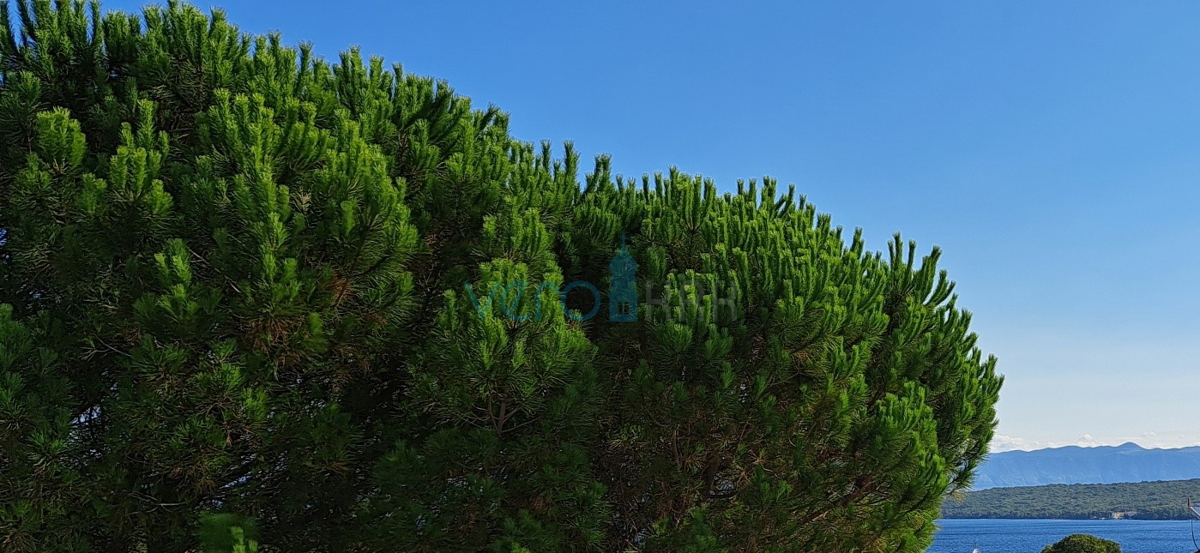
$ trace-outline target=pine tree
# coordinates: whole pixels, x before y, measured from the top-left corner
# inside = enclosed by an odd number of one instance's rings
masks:
[[[246,36],[223,18],[176,2],[135,15],[101,12],[96,2],[20,0],[0,11],[0,463],[0,544],[12,551],[188,551],[228,531],[244,549],[243,531],[253,527],[262,551],[635,550],[919,551],[928,545],[942,497],[967,485],[992,436],[999,386],[994,359],[982,357],[935,249],[923,258],[897,235],[887,255],[866,251],[861,232],[849,237],[803,198],[767,179],[722,195],[711,181],[673,171],[632,181],[612,176],[606,157],[579,183],[579,156],[568,143],[561,156],[510,137],[504,112],[477,108],[445,84],[347,51],[334,65],[270,36]],[[609,263],[622,248],[637,261],[636,322],[608,321]]]

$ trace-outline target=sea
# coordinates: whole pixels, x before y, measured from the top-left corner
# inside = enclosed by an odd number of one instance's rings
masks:
[[[1039,553],[1043,548],[1071,534],[1084,533],[1115,541],[1120,544],[1122,553],[1200,553],[1193,540],[1192,521],[1123,520],[944,519],[937,521],[939,529],[928,553]],[[1200,521],[1195,531],[1200,533]]]

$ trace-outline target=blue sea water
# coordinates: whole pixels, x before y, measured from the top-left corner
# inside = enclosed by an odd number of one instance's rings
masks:
[[[1197,549],[1192,540],[1190,521],[1108,520],[1018,520],[996,519],[944,519],[938,521],[939,530],[932,546],[927,553],[971,553],[975,548],[981,553],[1039,553],[1045,546],[1055,542],[1070,534],[1083,533],[1115,541],[1121,545],[1122,553],[1194,553]],[[1200,523],[1196,530],[1200,534]]]

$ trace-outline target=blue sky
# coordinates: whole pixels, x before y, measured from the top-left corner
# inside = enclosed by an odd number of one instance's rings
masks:
[[[286,42],[310,41],[328,59],[352,44],[419,74],[441,77],[480,105],[495,104],[512,114],[512,132],[523,140],[573,140],[584,156],[609,153],[618,172],[633,176],[674,167],[711,177],[726,191],[740,178],[770,176],[792,184],[845,228],[863,227],[872,247],[881,248],[895,230],[927,247],[938,244],[985,351],[997,354],[1005,376],[996,450],[1077,444],[1200,445],[1200,320],[1200,213],[1200,3],[1059,1],[877,3],[711,2],[461,2],[201,0],[200,7],[219,6],[246,32],[282,31]],[[137,9],[144,1],[109,1],[104,9]]]

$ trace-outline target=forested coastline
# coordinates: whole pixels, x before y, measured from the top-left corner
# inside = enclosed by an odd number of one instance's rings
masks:
[[[1082,484],[997,488],[966,493],[960,498],[949,499],[943,505],[941,518],[1082,519],[1106,519],[1113,518],[1183,520],[1193,517],[1185,504],[1188,498],[1200,498],[1200,479],[1111,484]]]

